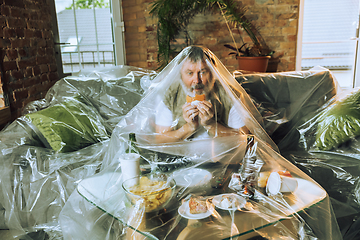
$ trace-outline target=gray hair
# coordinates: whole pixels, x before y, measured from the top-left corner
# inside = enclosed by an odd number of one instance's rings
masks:
[[[196,62],[205,60],[206,58],[212,63],[215,65],[215,61],[208,52],[204,51],[205,50],[201,47],[197,46],[190,46],[187,52],[186,50],[186,55],[181,56],[178,62],[180,64],[188,55],[188,59],[190,59],[190,61],[196,63]]]

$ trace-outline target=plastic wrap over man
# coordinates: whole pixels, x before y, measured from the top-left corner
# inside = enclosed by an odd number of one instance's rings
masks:
[[[61,211],[60,220],[65,239],[165,239],[189,240],[210,239],[249,239],[255,236],[262,236],[267,239],[339,239],[339,230],[336,224],[327,194],[319,185],[279,154],[273,143],[261,126],[259,115],[247,94],[215,56],[206,48],[190,46],[186,48],[153,80],[151,86],[141,101],[122,118],[113,131],[100,172],[80,182]]]
[[[216,80],[207,62],[216,66],[215,60],[200,47],[190,47],[187,58],[179,59],[183,61],[180,71],[180,80],[171,85],[162,98],[156,109],[155,123],[156,125],[156,132],[160,134],[157,138],[157,142],[169,142],[183,140],[189,138],[199,138],[213,136],[221,136],[240,133],[239,131],[247,133],[249,132],[239,114],[234,107],[228,94],[219,81]]]
[[[204,47],[191,46],[186,48],[164,68],[152,82],[152,85],[139,104],[132,109],[117,125],[113,134],[111,141],[113,145],[110,149],[107,160],[109,164],[127,149],[127,141],[130,133],[135,133],[137,142],[141,148],[145,148],[165,153],[199,158],[198,153],[198,148],[209,148],[219,137],[239,135],[250,133],[269,144],[272,148],[278,149],[263,129],[261,117],[247,94],[213,53]],[[231,148],[234,143],[230,142],[228,147],[221,143],[222,151],[227,148]],[[214,156],[215,152],[208,151]]]

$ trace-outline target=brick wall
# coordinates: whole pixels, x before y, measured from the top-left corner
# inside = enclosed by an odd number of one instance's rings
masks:
[[[147,27],[146,20],[148,17],[147,11],[145,9],[146,4],[150,0],[126,0],[122,1],[123,13],[123,17],[125,25],[125,38],[126,60],[126,64],[130,66],[135,66],[144,68],[148,68],[147,58],[148,60],[147,51],[146,35]]]
[[[0,0],[0,24],[1,28],[0,35],[0,54],[1,64],[0,69],[2,72],[2,83],[4,94],[8,99],[11,111],[12,119],[17,118],[21,113],[21,109],[29,102],[43,98],[48,90],[59,78],[56,65],[53,36],[51,28],[51,18],[48,0]]]
[[[246,15],[259,29],[260,33],[270,48],[275,51],[274,58],[270,66],[272,71],[288,71],[295,70],[296,49],[298,14],[299,0],[239,0],[248,10]],[[156,26],[156,20],[149,15],[149,11],[151,6],[151,0],[123,0],[123,10],[125,26],[125,40],[127,64],[132,66],[145,67],[153,69],[157,69],[157,49]],[[237,69],[237,62],[235,58],[228,55],[229,50],[222,45],[227,44],[234,45],[224,20],[220,14],[207,14],[198,14],[190,23],[187,30],[191,38],[191,44],[202,45],[210,49],[224,64],[231,71]],[[251,42],[246,34],[233,28],[235,39],[239,45],[241,45],[240,34],[245,42]],[[184,39],[180,37],[174,45],[179,51],[186,46]]]

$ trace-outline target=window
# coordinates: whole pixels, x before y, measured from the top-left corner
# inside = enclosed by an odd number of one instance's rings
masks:
[[[95,67],[102,67],[125,64],[123,40],[123,29],[121,8],[120,0],[95,0],[91,1],[69,0],[54,0],[56,12],[57,24],[59,38],[57,43],[62,47],[58,48],[61,53],[61,64],[64,73],[76,72],[85,69],[92,69]]]
[[[344,0],[340,3],[336,0],[300,0],[300,19],[299,34],[298,45],[302,45],[298,49],[299,57],[298,55],[297,70],[306,70],[315,66],[322,66],[329,69],[333,72],[341,87],[347,88],[356,86],[355,77],[359,62],[356,60],[357,56],[358,40],[359,12],[359,0]]]
[[[78,48],[77,49],[78,44],[80,44],[82,38],[80,35],[77,39],[76,36],[72,36],[68,38],[66,42],[68,45],[63,46],[61,50],[62,50],[62,53],[69,52],[76,52]]]

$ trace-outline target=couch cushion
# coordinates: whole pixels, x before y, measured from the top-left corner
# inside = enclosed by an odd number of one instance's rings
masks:
[[[316,140],[315,145],[321,150],[330,150],[335,147],[355,137],[360,135],[360,90],[357,91],[349,95],[342,100],[337,102],[329,107],[322,113],[317,122],[318,124],[316,134]]]
[[[34,126],[40,138],[45,146],[49,147],[58,152],[64,152],[75,151],[94,143],[108,139],[109,137],[101,118],[97,111],[92,107],[87,105],[75,98],[68,98],[64,101],[42,110],[25,115],[25,119]]]

